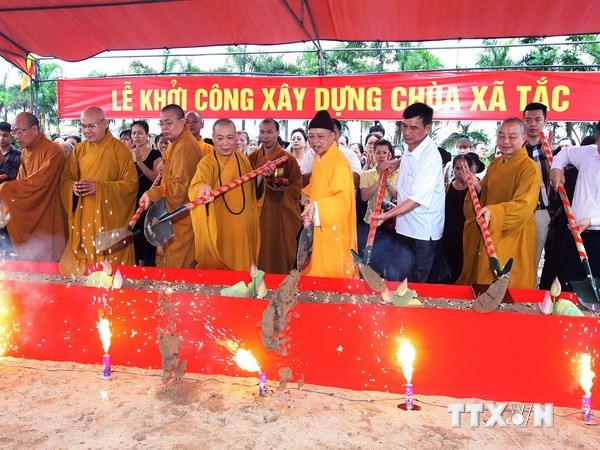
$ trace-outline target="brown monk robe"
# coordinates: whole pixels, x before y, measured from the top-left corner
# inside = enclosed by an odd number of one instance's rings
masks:
[[[7,225],[7,229],[17,256],[19,260],[57,262],[64,251],[67,233],[65,213],[60,201],[59,188],[60,177],[66,161],[66,154],[60,146],[46,138],[40,131],[38,119],[31,113],[20,113],[15,120],[14,130],[22,151],[20,169],[15,180],[6,182],[0,185],[0,199],[7,208],[11,217]]]
[[[183,111],[178,105],[168,105],[162,109],[160,114],[161,128],[165,138],[172,140],[164,155],[164,166],[160,185],[150,189],[140,198],[140,203],[149,201],[154,202],[164,196],[168,211],[172,211],[188,202],[188,189],[201,157],[199,153],[197,142],[185,123]],[[184,213],[171,220],[173,226],[174,236],[162,246],[163,258],[157,258],[157,266],[173,268],[191,268],[195,267],[194,239],[191,220],[189,213]]]
[[[93,264],[106,260],[115,265],[134,265],[134,249],[132,241],[121,247],[96,253],[95,238],[100,233],[126,227],[134,212],[138,183],[137,174],[130,151],[122,142],[112,136],[107,127],[107,121],[103,110],[97,107],[90,107],[83,111],[81,120],[85,141],[77,145],[67,162],[61,177],[60,196],[68,217],[69,237],[65,251],[58,266],[62,273],[73,274],[83,274],[88,264]]]
[[[284,172],[275,174],[278,178],[266,179],[266,189],[260,209],[260,225],[261,243],[258,261],[258,268],[268,273],[274,273],[285,274],[290,272],[296,262],[297,243],[296,239],[301,227],[299,198],[303,186],[302,175],[296,159],[291,154],[280,147],[276,139],[279,134],[278,125],[273,119],[265,119],[259,126],[262,147],[251,153],[248,158],[254,169],[283,156],[290,156],[286,162],[278,166]],[[273,182],[279,179],[288,179],[289,185],[279,186]]]

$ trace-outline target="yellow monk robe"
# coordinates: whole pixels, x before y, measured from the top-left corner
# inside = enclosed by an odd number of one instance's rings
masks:
[[[94,238],[100,233],[126,227],[135,210],[138,185],[138,178],[131,154],[127,147],[107,130],[106,134],[102,140],[96,144],[85,141],[77,145],[68,160],[61,177],[60,186],[61,201],[67,213],[69,229],[69,235],[66,248],[59,265],[60,271],[67,274],[83,274],[87,265],[107,260],[113,265],[134,265],[134,253],[133,240],[124,246],[104,252],[96,253]],[[83,179],[94,179],[96,194],[85,196],[73,196],[73,183]]]
[[[191,213],[195,239],[197,269],[218,269],[248,271],[252,263],[257,263],[260,244],[259,217],[256,181],[251,180],[217,198],[213,202],[194,208]],[[197,198],[201,185],[207,184],[215,189],[253,170],[247,157],[236,151],[227,159],[214,150],[200,161],[189,190],[190,199]],[[263,189],[262,182],[259,191]]]
[[[258,263],[258,268],[268,273],[288,274],[296,263],[297,238],[301,225],[299,198],[303,184],[299,166],[295,157],[277,145],[272,151],[265,155],[264,149],[260,148],[251,153],[248,157],[253,168],[255,169],[271,161],[286,155],[290,156],[285,163],[279,165],[278,168],[284,168],[281,177],[289,179],[289,185],[285,187],[283,191],[274,191],[264,186],[265,192],[260,210],[260,233],[262,237]]]
[[[160,185],[150,189],[148,195],[152,201],[155,202],[160,198],[164,196],[168,211],[172,211],[188,202],[188,190],[198,164],[201,158],[196,140],[186,125],[180,136],[172,141],[165,153],[165,161]],[[174,236],[163,246],[164,262],[164,267],[175,268],[191,268],[195,267],[194,242],[191,219],[189,213],[183,213],[171,220],[174,232]],[[157,265],[161,263],[159,258]]]
[[[527,154],[526,149],[522,148],[511,159],[506,160],[502,157],[494,159],[481,183],[480,204],[490,209],[491,215],[489,226],[492,240],[502,268],[513,257],[513,264],[509,287],[533,289],[535,284],[536,240],[535,209],[537,205],[541,180],[541,174],[537,165]],[[475,212],[469,195],[466,196],[463,210],[466,218],[463,235],[463,250],[464,260],[462,272],[456,283],[466,285],[471,283],[490,284],[495,278],[491,268],[479,227],[475,219]]]
[[[334,143],[322,157],[316,156],[314,161],[312,174],[310,182],[303,190],[310,200],[317,201],[320,226],[315,226],[312,257],[309,266],[304,270],[303,275],[344,278],[356,278],[357,274],[350,250],[357,250],[357,235],[355,194],[353,176],[348,162],[344,155]]]
[[[200,154],[200,158],[204,157],[206,155],[211,152],[214,148],[212,145],[204,141],[204,140],[201,136],[200,138],[197,142],[198,149]]]
[[[60,200],[59,188],[61,175],[66,161],[66,155],[61,146],[51,141],[40,133],[31,146],[22,149],[21,164],[16,180],[6,182],[0,185],[0,199],[7,207],[11,217],[6,227],[19,260],[59,262],[65,248],[67,232],[66,215]]]

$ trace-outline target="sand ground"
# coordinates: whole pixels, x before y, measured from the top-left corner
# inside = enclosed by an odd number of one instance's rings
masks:
[[[366,391],[354,391],[320,386],[288,384],[286,389],[278,389],[276,381],[269,381],[268,397],[258,397],[257,377],[241,378],[186,374],[182,380],[163,384],[160,371],[114,366],[112,380],[99,379],[101,366],[39,361],[5,357],[0,359],[0,447],[5,449],[40,448],[162,448],[192,449],[311,448],[474,448],[600,448],[600,425],[584,425],[578,410],[567,408],[555,408],[554,428],[534,428],[532,418],[526,427],[469,428],[469,416],[463,414],[461,428],[453,428],[447,406],[451,403],[473,402],[478,400],[419,395],[415,385],[415,402],[423,407],[421,411],[404,412],[396,407],[405,400],[397,394]],[[595,409],[593,420],[597,422],[599,414]],[[485,421],[490,414],[484,413],[482,417]]]

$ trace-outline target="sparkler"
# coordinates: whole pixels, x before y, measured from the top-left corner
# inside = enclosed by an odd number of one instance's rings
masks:
[[[585,394],[582,398],[582,418],[585,423],[591,423],[591,391],[595,374],[591,368],[591,355],[585,352],[581,357],[579,364],[580,372],[579,383]]]
[[[261,371],[260,365],[250,350],[240,348],[238,343],[228,339],[224,340],[218,340],[217,343],[225,347],[234,355],[232,359],[241,369],[251,372],[258,372],[259,384],[259,394],[262,398],[267,395],[267,383],[266,372]]]
[[[416,350],[412,344],[411,344],[409,339],[402,339],[397,352],[397,359],[399,364],[401,365],[402,371],[406,381],[405,388],[405,403],[398,405],[399,408],[408,411],[421,409],[419,405],[414,405],[413,396],[414,392],[413,390],[412,379],[414,362],[416,355]]]
[[[98,329],[104,353],[102,360],[103,364],[103,368],[102,379],[108,379],[111,377],[110,358],[108,353],[110,346],[111,337],[110,322],[107,318],[100,318],[96,325]]]

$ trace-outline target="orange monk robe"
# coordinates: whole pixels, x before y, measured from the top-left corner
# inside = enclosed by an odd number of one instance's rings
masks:
[[[195,238],[197,269],[218,269],[248,271],[253,263],[257,263],[260,244],[259,216],[256,181],[251,180],[217,198],[213,202],[194,208],[191,212]],[[190,199],[196,199],[202,185],[207,184],[213,189],[221,186],[253,170],[246,156],[236,151],[227,159],[214,150],[200,161],[189,190]],[[261,193],[263,186],[259,186]]]
[[[198,164],[201,158],[196,140],[186,125],[180,136],[172,141],[165,155],[165,161],[160,185],[152,188],[148,191],[149,198],[154,202],[164,196],[168,211],[172,211],[188,202],[188,190]],[[171,219],[175,236],[163,245],[164,259],[164,267],[177,268],[191,268],[195,267],[194,240],[190,216],[187,212]]]
[[[66,155],[61,146],[51,141],[40,133],[31,146],[22,150],[21,165],[16,179],[0,184],[0,199],[7,207],[11,217],[6,227],[19,260],[58,262],[65,248],[67,231],[65,213],[61,203],[59,189],[60,177],[66,163]]]
[[[288,160],[277,167],[283,169],[282,177],[289,180],[289,185],[285,187],[283,191],[276,191],[269,189],[265,186],[265,193],[260,210],[260,233],[262,237],[258,263],[258,268],[268,273],[276,273],[285,274],[290,272],[296,261],[297,243],[296,239],[301,226],[299,198],[303,186],[302,177],[296,158],[278,145],[266,155],[263,148],[256,150],[248,156],[253,168],[257,168],[271,161],[284,156],[289,156]]]
[[[538,200],[541,174],[537,165],[527,154],[526,149],[522,148],[508,161],[501,157],[494,159],[481,183],[480,204],[490,209],[491,217],[489,228],[501,268],[513,257],[513,264],[509,287],[534,289],[535,285],[536,239],[535,210]],[[475,212],[469,195],[466,196],[463,210],[466,218],[463,234],[463,248],[464,262],[462,272],[456,284],[468,284],[472,283],[489,284],[495,279],[481,234],[480,229],[475,219]]]
[[[107,130],[105,137],[96,144],[85,141],[77,145],[68,160],[61,177],[60,186],[61,200],[68,216],[69,234],[66,248],[59,265],[60,272],[70,274],[83,274],[87,265],[106,260],[115,265],[134,265],[134,253],[133,240],[124,246],[104,252],[96,253],[94,239],[100,233],[126,227],[135,210],[138,185],[138,178],[131,154],[127,147]],[[75,196],[73,192],[73,182],[85,179],[95,180],[95,195]]]
[[[215,149],[212,145],[204,141],[204,140],[201,136],[200,138],[197,142],[198,150],[201,158]]]
[[[315,158],[310,182],[303,190],[310,200],[317,201],[320,226],[315,225],[312,256],[309,266],[304,270],[303,275],[326,277],[349,278],[358,277],[350,250],[357,250],[357,237],[355,195],[353,176],[348,162],[344,155],[334,143],[323,156]]]

